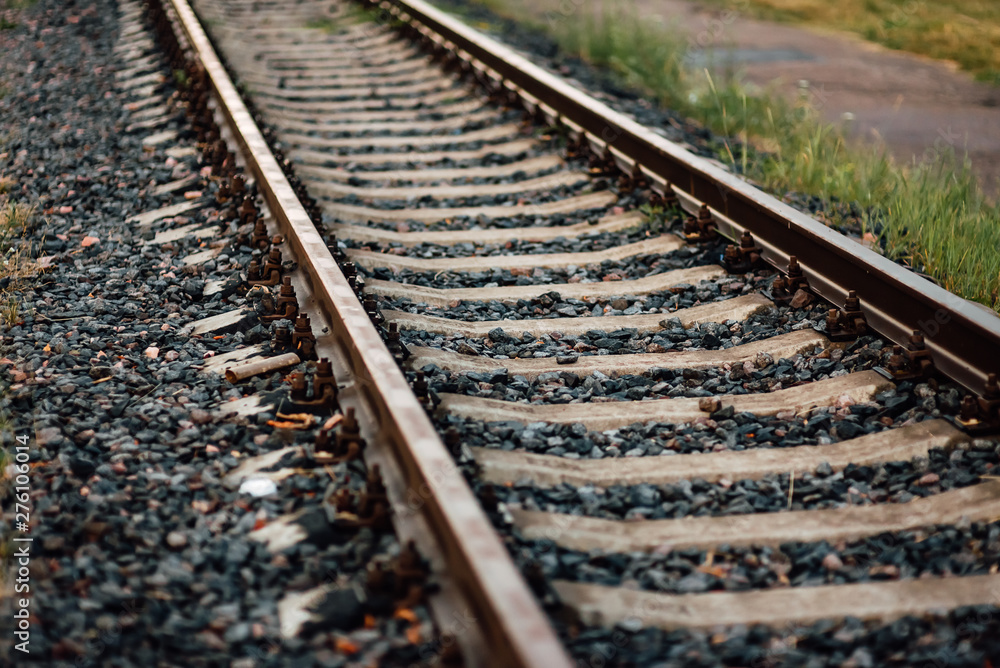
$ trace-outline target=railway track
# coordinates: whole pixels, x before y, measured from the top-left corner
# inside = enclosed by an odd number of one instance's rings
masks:
[[[229,0],[163,0],[160,30],[198,65],[187,70],[189,103],[209,162],[245,161],[263,206],[256,229],[242,217],[244,241],[256,247],[246,306],[197,323],[191,331],[203,335],[245,320],[251,303],[265,322],[293,321],[273,342],[237,349],[212,364],[246,395],[218,408],[221,414],[248,417],[271,410],[280,397],[253,391],[255,375],[311,358],[328,360],[292,382],[291,401],[307,406],[335,393],[338,413],[307,456],[335,463],[362,456],[369,474],[378,466],[380,510],[327,491],[332,522],[390,522],[401,543],[411,540],[428,561],[434,584],[424,595],[446,640],[468,665],[770,665],[785,661],[813,665],[897,665],[997,652],[1000,544],[1000,448],[991,434],[1000,419],[1000,326],[996,317],[939,289],[745,184],[418,0],[385,3],[368,16],[352,3]],[[282,625],[292,638],[325,595],[328,584],[287,601]],[[288,516],[258,536],[276,553],[308,537],[301,516]],[[367,446],[337,436],[356,419]],[[274,465],[281,452],[248,463],[245,472]],[[223,178],[215,183],[236,208],[236,186]],[[452,629],[447,622],[463,615],[477,621]],[[460,661],[455,652],[441,650],[435,661]]]

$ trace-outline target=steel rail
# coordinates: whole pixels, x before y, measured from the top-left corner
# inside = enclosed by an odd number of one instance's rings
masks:
[[[813,290],[833,304],[844,304],[849,290],[856,290],[868,323],[877,331],[904,347],[913,331],[922,333],[937,369],[977,393],[983,392],[988,372],[1000,373],[1000,318],[986,308],[963,299],[861,245],[664,138],[535,65],[507,47],[421,0],[363,0],[369,7],[377,7],[454,54],[504,88],[519,95],[528,108],[541,110],[551,122],[561,121],[598,155],[612,157],[627,174],[642,172],[660,195],[671,186],[686,204],[704,203],[715,213],[722,233],[737,240],[744,229],[751,233],[763,249],[763,258],[779,269],[787,267],[789,256],[796,256]]]
[[[411,492],[422,501],[420,510],[436,534],[437,542],[451,569],[447,575],[455,579],[471,605],[491,653],[489,657],[473,657],[480,663],[501,667],[569,668],[573,665],[550,624],[412,390],[292,188],[238,92],[197,17],[187,0],[168,0],[186,37],[206,72],[217,101],[264,198],[310,281],[313,292],[333,325],[333,337],[349,363],[378,442],[391,444]]]

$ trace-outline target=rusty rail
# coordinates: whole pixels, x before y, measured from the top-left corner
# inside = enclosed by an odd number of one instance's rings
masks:
[[[530,62],[512,50],[420,0],[365,0],[367,5],[380,8],[438,46],[453,53],[493,83],[518,95],[528,109],[541,111],[550,123],[563,122],[578,141],[585,142],[596,155],[612,158],[627,175],[642,173],[660,195],[671,186],[689,212],[704,203],[713,211],[721,233],[736,240],[747,229],[763,249],[763,259],[783,271],[790,256],[796,256],[813,290],[835,305],[843,305],[850,290],[855,290],[868,323],[877,331],[905,347],[912,333],[921,332],[937,369],[977,393],[983,392],[988,374],[1000,372],[1000,318],[983,307],[964,300],[866,248],[660,136]]]
[[[361,400],[374,441],[391,446],[409,489],[420,501],[420,511],[436,534],[437,543],[449,567],[448,576],[454,579],[471,607],[489,646],[490,656],[474,658],[482,665],[567,668],[572,665],[563,647],[424,410],[292,188],[225,69],[212,44],[187,0],[162,0],[172,7],[181,29],[208,76],[215,98],[250,170],[255,174],[259,189],[311,283],[312,292],[332,324],[334,339],[360,389]]]

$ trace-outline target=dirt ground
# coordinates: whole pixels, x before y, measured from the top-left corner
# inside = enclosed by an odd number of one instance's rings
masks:
[[[887,49],[844,33],[823,32],[753,19],[686,0],[636,0],[640,13],[656,16],[685,30],[698,48],[694,53],[695,61],[718,67],[733,64],[744,72],[747,80],[762,86],[772,85],[792,99],[800,94],[800,82],[806,81],[812,101],[828,121],[838,122],[849,113],[851,133],[859,137],[884,140],[893,155],[902,161],[932,157],[952,147],[959,155],[967,153],[986,191],[995,196],[1000,190],[1000,88],[979,82],[947,63]]]

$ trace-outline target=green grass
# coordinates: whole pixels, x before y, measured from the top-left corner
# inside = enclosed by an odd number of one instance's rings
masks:
[[[324,17],[310,20],[306,23],[306,28],[322,30],[329,33],[333,33],[338,31],[343,27],[341,23],[328,17]]]
[[[705,3],[740,11],[759,18],[851,32],[873,42],[895,49],[955,62],[978,79],[1000,85],[1000,12],[996,0],[839,0],[835,2],[828,0],[701,0]]]
[[[387,14],[383,14],[380,10],[364,8],[350,3],[346,8],[346,12],[338,18],[323,17],[307,21],[306,28],[319,29],[329,33],[336,33],[359,23],[368,22],[390,26],[394,26],[399,22]]]
[[[0,31],[12,30],[17,28],[19,24],[15,21],[10,20],[9,16],[16,18],[16,14],[22,10],[26,9],[35,5],[38,0],[0,0]]]
[[[35,207],[10,200],[6,194],[10,187],[10,182],[0,178],[0,279],[9,279],[7,289],[0,293],[0,327],[9,328],[20,320],[22,301],[20,294],[20,289],[24,281],[37,275],[41,270],[32,255],[30,244],[22,242],[35,221]]]
[[[4,196],[0,201],[0,251],[5,252],[11,249],[13,239],[24,235],[28,230],[33,222],[36,207],[12,200],[6,196],[15,184],[10,180],[0,177],[0,190]]]
[[[3,327],[8,328],[19,322],[20,318],[21,301],[16,296],[9,294],[0,304],[0,323]]]
[[[186,72],[182,69],[176,69],[172,72],[176,84],[181,90],[186,89],[189,83],[189,79]]]
[[[986,199],[967,161],[956,156],[952,150],[934,151],[921,161],[903,165],[893,161],[881,147],[848,142],[841,127],[821,121],[805,93],[796,101],[788,101],[769,91],[753,90],[742,84],[737,73],[711,76],[706,70],[692,70],[685,65],[688,43],[686,36],[637,12],[629,2],[609,2],[601,8],[561,12],[555,0],[480,1],[496,13],[546,31],[565,51],[614,72],[617,79],[662,104],[708,127],[725,138],[717,156],[735,171],[782,199],[794,194],[817,196],[830,204],[819,217],[829,224],[876,235],[886,255],[911,266],[960,295],[1000,311],[1000,206]]]

